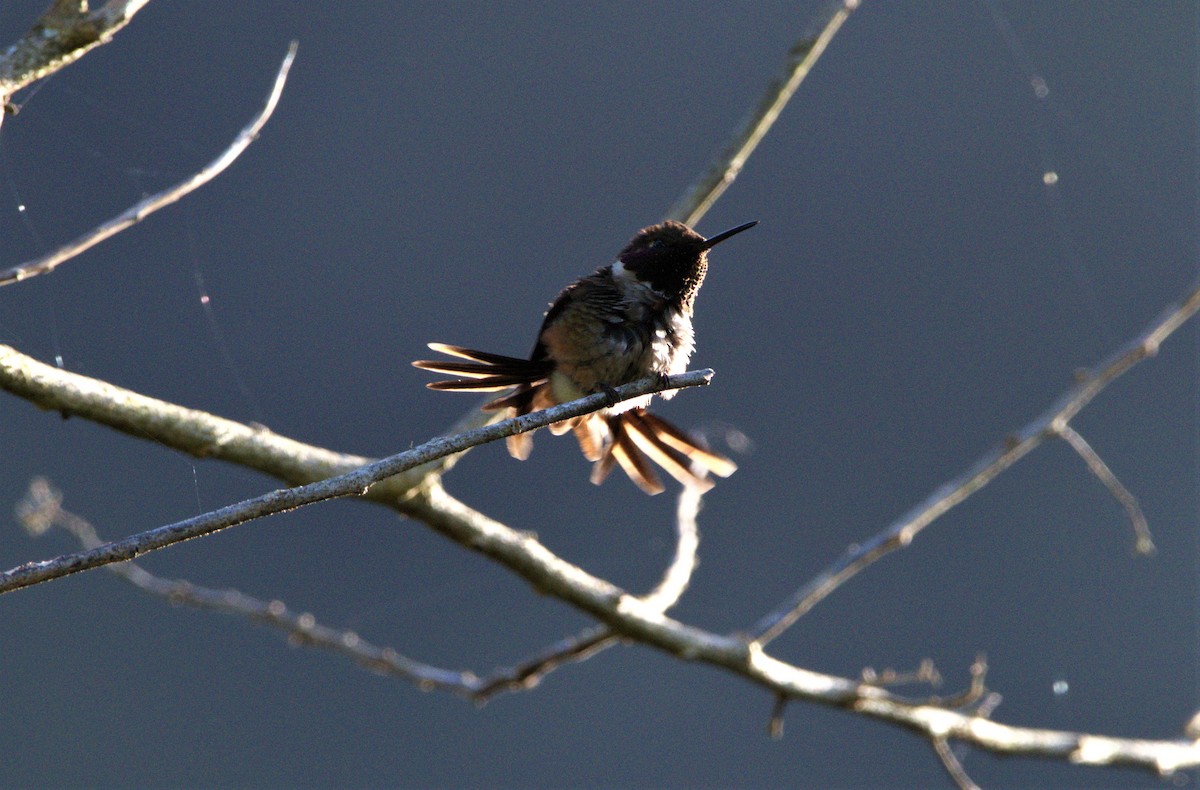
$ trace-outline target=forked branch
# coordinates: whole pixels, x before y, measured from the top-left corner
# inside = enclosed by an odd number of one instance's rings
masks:
[[[941,486],[922,502],[886,528],[863,543],[850,547],[842,557],[805,585],[779,607],[761,619],[750,632],[756,641],[765,645],[774,639],[854,575],[893,551],[908,546],[919,533],[940,516],[969,497],[1046,440],[1061,436],[1081,453],[1092,469],[1129,511],[1134,524],[1138,551],[1146,554],[1153,550],[1153,544],[1135,501],[1088,446],[1069,426],[1069,422],[1112,382],[1138,363],[1156,354],[1160,344],[1200,310],[1200,286],[1194,286],[1177,304],[1167,309],[1142,332],[1088,371],[1046,411],[988,452],[963,473]],[[1091,460],[1082,447],[1091,452]]]
[[[619,642],[619,638],[607,626],[595,626],[553,644],[539,654],[512,667],[499,668],[486,675],[437,667],[405,656],[393,648],[376,646],[356,633],[323,625],[310,613],[296,613],[280,600],[263,600],[232,589],[219,590],[180,579],[167,579],[154,575],[134,561],[109,564],[106,569],[143,591],[174,604],[227,613],[286,632],[290,644],[324,649],[348,657],[365,669],[406,679],[423,690],[451,691],[481,704],[500,693],[532,689],[545,676],[566,663],[582,661]],[[677,538],[675,555],[658,586],[643,599],[647,605],[665,610],[674,605],[682,595],[695,568],[698,543],[697,517],[702,493],[697,487],[686,487],[681,490],[677,512]],[[36,478],[15,510],[19,520],[29,534],[37,538],[56,526],[70,533],[86,549],[96,549],[106,544],[90,522],[62,507],[62,494],[43,478]]]
[[[983,708],[961,709],[954,700],[907,701],[873,684],[806,670],[769,656],[763,647],[801,614],[874,559],[909,543],[929,523],[977,490],[1048,437],[1064,434],[1072,418],[1114,378],[1156,350],[1160,342],[1197,311],[1200,291],[1194,291],[1147,332],[1096,368],[1090,379],[1071,389],[1052,409],[862,547],[854,551],[755,628],[756,641],[720,635],[684,624],[665,615],[657,602],[634,596],[554,555],[530,535],[510,529],[460,503],[444,491],[436,474],[391,489],[383,478],[465,448],[462,436],[445,438],[429,455],[401,454],[326,481],[279,491],[193,519],[55,560],[23,566],[0,577],[0,592],[130,557],[261,515],[333,497],[367,493],[420,520],[439,532],[490,557],[546,592],[596,617],[612,635],[639,641],[678,656],[722,668],[768,689],[778,700],[799,699],[840,707],[913,729],[939,746],[960,740],[1000,753],[1037,755],[1096,765],[1116,763],[1148,767],[1164,774],[1200,764],[1200,746],[1192,739],[1150,741],[1008,726],[989,720]],[[291,479],[313,474],[322,464],[331,469],[351,458],[133,393],[32,362],[11,349],[0,347],[0,386],[41,405],[81,415],[189,452],[205,452]],[[736,174],[761,134],[752,120],[744,145],[732,147],[712,186],[699,185],[672,215],[695,222]],[[605,405],[604,395],[583,401],[498,424],[469,435],[496,438]],[[855,3],[847,2],[795,59],[806,71]],[[51,10],[82,11],[83,3],[58,1]],[[112,1],[104,8],[137,8],[143,3]],[[620,388],[625,398],[654,391],[653,386],[638,390]],[[575,650],[583,650],[598,631],[575,640]]]

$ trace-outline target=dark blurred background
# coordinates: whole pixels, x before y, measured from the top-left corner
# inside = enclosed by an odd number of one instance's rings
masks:
[[[0,290],[0,341],[83,374],[340,451],[388,455],[441,431],[476,401],[423,389],[430,376],[408,366],[432,339],[525,354],[548,301],[571,279],[609,261],[637,228],[657,220],[723,144],[823,3],[264,3],[154,1],[112,42],[18,99],[25,107],[0,130],[0,235],[4,267],[44,253],[201,167],[258,111],[291,38],[301,45],[281,106],[258,142],[215,183],[49,275]],[[873,534],[1049,405],[1087,367],[1140,330],[1197,277],[1197,8],[1194,3],[964,2],[866,4],[849,21],[736,183],[698,227],[705,234],[754,218],[762,225],[717,251],[698,305],[696,365],[718,371],[712,388],[683,393],[658,413],[717,440],[742,431],[754,445],[705,501],[700,568],[676,615],[719,633],[746,627],[854,543]],[[948,786],[928,744],[896,728],[815,706],[791,705],[782,741],[767,739],[771,697],[739,679],[638,647],[616,649],[482,708],[363,671],[335,655],[289,647],[279,633],[219,614],[169,607],[101,570],[14,593],[0,601],[0,785],[791,786]],[[1191,324],[1105,393],[1073,423],[1142,501],[1160,552],[1138,559],[1125,514],[1065,444],[1047,445],[826,601],[771,648],[778,657],[839,675],[933,659],[956,691],[977,653],[987,653],[1001,722],[1132,736],[1175,738],[1198,705],[1198,334]],[[486,561],[379,507],[339,501],[260,521],[144,558],[152,572],[275,599],[425,661],[480,671],[515,662],[589,621]],[[0,564],[8,567],[75,548],[64,534],[32,542],[9,514],[33,477],[46,474],[104,535],[118,538],[266,491],[276,482],[243,469],[195,459],[0,395]],[[593,488],[574,442],[540,433],[525,464],[495,445],[471,453],[445,481],[450,491],[592,572],[634,590],[648,589],[671,554],[673,497],[646,498],[622,477]],[[1154,775],[963,752],[968,772],[989,787],[1163,786]],[[0,43],[16,41],[49,0],[0,0]]]

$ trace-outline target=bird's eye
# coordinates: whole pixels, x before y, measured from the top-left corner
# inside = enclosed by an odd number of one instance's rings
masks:
[[[661,239],[656,239],[651,241],[647,248],[651,250],[660,248],[664,245]]]

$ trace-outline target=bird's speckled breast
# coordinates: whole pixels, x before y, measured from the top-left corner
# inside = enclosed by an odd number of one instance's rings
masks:
[[[551,378],[555,399],[560,402],[659,373],[672,374],[684,371],[695,345],[691,319],[646,286],[618,276],[614,279],[622,298],[602,301],[583,296],[565,307],[557,320],[544,329],[541,339],[556,363],[556,372]]]

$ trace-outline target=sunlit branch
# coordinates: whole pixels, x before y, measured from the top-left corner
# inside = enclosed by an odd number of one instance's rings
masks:
[[[73,63],[93,48],[109,42],[149,0],[111,0],[90,13],[86,0],[55,0],[50,7],[25,35],[0,56],[0,99],[6,105],[13,93]]]
[[[1200,766],[1200,743],[1182,739],[1153,741],[1011,726],[988,720],[985,714],[994,705],[987,696],[963,710],[979,694],[973,689],[957,699],[913,702],[899,697],[878,686],[813,671],[775,659],[764,652],[760,644],[696,628],[644,607],[639,599],[561,559],[527,536],[496,522],[453,499],[436,482],[429,486],[426,496],[414,500],[413,514],[432,528],[492,558],[524,577],[537,589],[561,599],[596,617],[621,635],[687,660],[701,662],[729,671],[782,696],[839,707],[912,729],[926,737],[936,736],[973,744],[1000,754],[1019,754],[1056,758],[1087,765],[1125,764],[1139,766],[1167,774],[1184,768]]]
[[[652,377],[618,387],[608,393],[601,393],[452,436],[435,438],[417,447],[337,476],[293,488],[278,490],[178,522],[137,534],[91,550],[44,561],[27,563],[0,575],[0,594],[78,572],[125,560],[187,540],[205,535],[255,519],[333,498],[362,495],[375,483],[446,455],[598,410],[618,401],[661,391],[708,384],[713,374],[712,370],[701,370],[664,378]],[[0,345],[0,371],[6,370],[5,362],[21,355]],[[6,378],[0,386],[8,389]]]
[[[591,627],[559,641],[509,670],[494,672],[475,693],[476,700],[485,700],[503,691],[521,690],[533,687],[547,674],[565,664],[582,661],[620,642],[619,638],[611,628],[602,625]],[[699,538],[697,520],[703,493],[697,486],[684,486],[680,493],[676,514],[676,548],[674,557],[656,588],[642,598],[647,607],[663,612],[669,610],[680,598],[686,589],[696,567]]]
[[[348,657],[371,670],[401,677],[425,689],[440,689],[468,693],[475,678],[468,672],[458,672],[429,665],[404,656],[390,648],[379,648],[351,631],[334,629],[320,624],[312,614],[294,612],[279,600],[262,600],[231,589],[219,590],[179,579],[166,579],[152,574],[133,561],[110,564],[105,568],[145,592],[176,604],[228,613],[284,631],[293,645],[319,647]],[[29,492],[16,509],[23,526],[35,537],[53,526],[61,527],[73,535],[86,550],[106,545],[88,521],[62,508],[62,495],[41,477],[31,482]]]
[[[1052,757],[1090,765],[1121,764],[1149,767],[1163,774],[1200,765],[1200,744],[1187,739],[1152,741],[1010,726],[991,721],[978,710],[960,710],[958,700],[913,702],[867,683],[807,670],[768,656],[759,643],[709,632],[680,622],[647,605],[644,600],[557,557],[531,535],[511,529],[475,511],[445,493],[436,477],[403,503],[403,511],[446,536],[502,564],[540,590],[594,616],[621,637],[635,640],[688,660],[703,662],[739,675],[777,695],[839,707],[909,728],[926,736],[971,743],[994,752]],[[541,412],[489,427],[500,437],[507,431],[536,424],[522,420],[560,421],[570,416],[564,406],[562,411]],[[1184,311],[1195,309],[1195,304],[1174,309],[1167,321],[1150,333],[1147,348],[1152,350],[1165,335],[1161,327],[1182,323]],[[1074,413],[1099,391],[1093,382],[1082,392],[1072,391],[1063,413]],[[99,551],[112,551],[92,564],[131,557],[117,543]],[[1122,363],[1102,368],[1096,379],[1113,377],[1132,363]],[[621,388],[620,395],[629,397],[651,391],[658,380],[650,379],[644,389]],[[350,475],[353,484],[365,486],[370,479],[371,466]],[[19,571],[36,575],[57,561],[26,565]],[[305,491],[301,488],[276,493],[286,496]],[[566,406],[588,405],[588,398]],[[33,580],[24,576],[14,581],[26,584]],[[593,405],[603,405],[605,398],[600,394]],[[0,372],[4,369],[5,354],[0,353]]]

